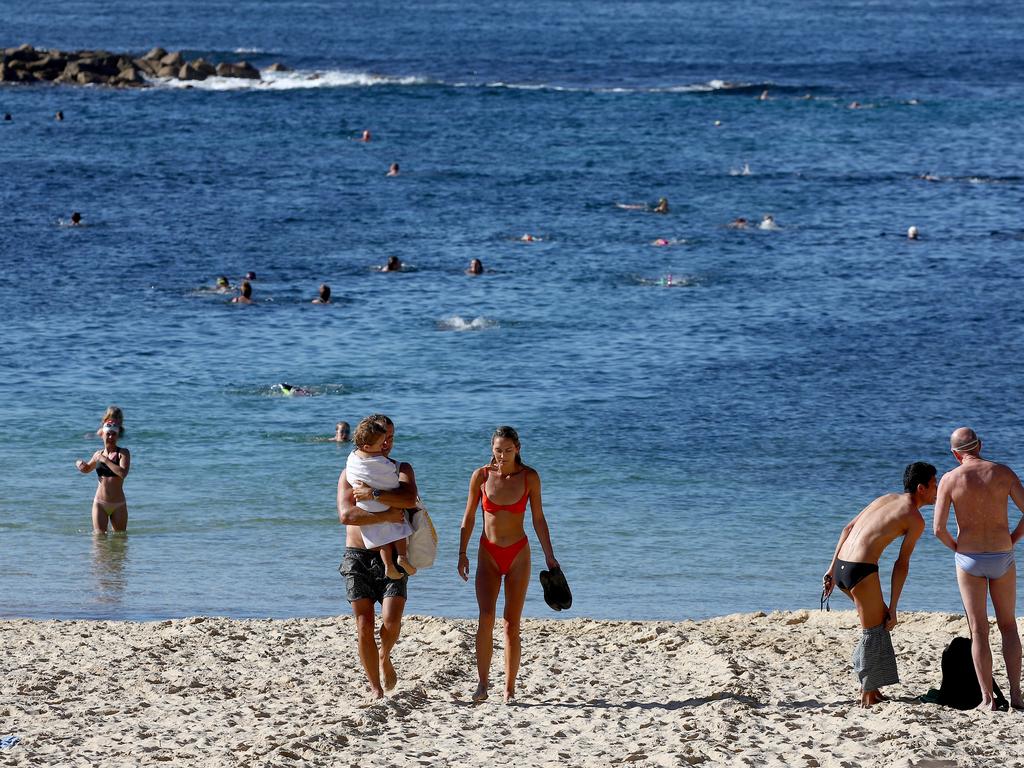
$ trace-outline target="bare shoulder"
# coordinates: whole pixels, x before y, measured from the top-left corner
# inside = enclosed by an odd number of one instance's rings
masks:
[[[130,451],[128,448],[124,447],[118,447],[118,452],[126,456],[130,457]]]
[[[532,485],[540,485],[540,476],[536,469],[529,466],[524,466],[525,479],[527,484]]]

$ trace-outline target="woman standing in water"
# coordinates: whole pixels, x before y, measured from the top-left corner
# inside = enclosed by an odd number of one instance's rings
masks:
[[[95,452],[88,462],[78,459],[75,465],[81,473],[87,474],[95,469],[98,479],[98,485],[92,508],[93,532],[107,532],[109,522],[114,531],[126,531],[128,517],[126,500],[123,490],[123,483],[131,465],[129,449],[118,447],[117,442],[124,432],[122,410],[115,406],[109,406],[104,414],[98,433],[104,441],[103,448]]]
[[[505,684],[505,702],[513,700],[521,653],[520,622],[530,577],[530,550],[524,524],[525,511],[529,501],[533,525],[549,569],[559,568],[551,546],[549,531],[542,509],[540,476],[537,471],[525,465],[520,457],[520,443],[517,431],[508,425],[495,429],[491,442],[492,458],[489,464],[478,469],[472,475],[461,532],[458,572],[465,582],[469,577],[468,545],[474,528],[477,504],[482,506],[484,517],[475,582],[479,611],[479,620],[476,638],[476,653],[479,682],[473,701],[487,700],[497,599],[504,580]]]

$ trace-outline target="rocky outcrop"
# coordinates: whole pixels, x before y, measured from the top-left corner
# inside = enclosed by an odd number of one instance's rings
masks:
[[[147,78],[161,78],[191,81],[202,80],[212,76],[252,79],[261,79],[260,71],[248,62],[210,62],[200,58],[188,62],[180,51],[169,52],[159,46],[138,57],[101,50],[64,51],[35,49],[30,45],[24,44],[13,48],[0,49],[0,82],[13,83],[28,83],[49,82],[72,85],[105,85],[115,87],[143,87],[149,85]],[[269,71],[289,71],[284,65],[274,64]]]

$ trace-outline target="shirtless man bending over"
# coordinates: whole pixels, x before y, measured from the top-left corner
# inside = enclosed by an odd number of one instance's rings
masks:
[[[1012,498],[1018,509],[1024,511],[1024,487],[1016,474],[1007,466],[983,459],[980,454],[982,442],[973,429],[962,427],[953,432],[950,439],[951,451],[960,465],[942,478],[934,511],[934,534],[955,553],[956,574],[972,637],[972,656],[982,695],[980,709],[995,710],[987,604],[989,591],[1002,640],[1002,649],[1009,679],[1011,705],[1016,709],[1024,709],[1024,700],[1021,695],[1021,644],[1015,618],[1016,572],[1013,547],[1024,535],[1024,516],[1011,532],[1008,525],[1008,498]],[[949,532],[947,526],[951,503],[959,532],[955,539]]]
[[[903,474],[904,494],[886,494],[876,499],[864,509],[843,529],[831,564],[823,579],[823,596],[828,597],[836,585],[854,601],[863,629],[862,637],[853,654],[853,668],[861,683],[861,705],[866,708],[884,699],[879,690],[882,686],[900,682],[890,632],[897,623],[897,604],[908,574],[911,555],[924,529],[924,521],[919,509],[936,501],[936,467],[923,462],[916,462],[907,466]],[[902,545],[892,573],[889,605],[885,605],[880,582],[878,562],[887,545],[902,536]]]

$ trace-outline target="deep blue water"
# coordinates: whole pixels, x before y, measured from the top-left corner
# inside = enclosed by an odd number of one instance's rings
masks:
[[[156,44],[217,60],[281,61],[297,71],[263,84],[217,82],[125,92],[93,88],[0,86],[0,190],[0,433],[7,447],[0,489],[0,616],[143,618],[195,614],[294,616],[346,612],[338,565],[343,537],[333,498],[346,450],[315,439],[376,410],[397,421],[396,456],[412,463],[443,540],[437,567],[413,579],[410,612],[473,616],[474,592],[454,574],[459,528],[470,472],[487,458],[490,430],[504,422],[520,429],[525,459],[540,471],[555,549],[577,596],[572,615],[663,619],[812,606],[841,526],[877,494],[898,489],[904,464],[920,458],[948,470],[947,434],[959,424],[975,426],[991,456],[1024,470],[1023,419],[1016,406],[1021,372],[1024,168],[1019,142],[1024,108],[1024,26],[1016,3],[842,3],[572,2],[380,4],[364,2],[40,3],[13,0],[0,6],[0,44],[144,52]],[[110,402],[124,407],[133,467],[126,488],[131,513],[128,537],[93,538],[88,515],[95,484],[72,466],[99,446],[89,435]],[[951,555],[928,535],[915,552],[902,609],[958,610]],[[208,289],[221,272],[235,281],[254,269],[256,307],[234,307]],[[781,229],[736,231],[726,223],[769,213]],[[280,380],[313,388],[311,399],[274,396]],[[670,200],[667,217],[615,205]],[[325,280],[337,298],[328,308],[307,303]],[[400,275],[375,271],[392,254],[407,264]],[[550,616],[534,583],[526,612]],[[489,271],[473,279],[462,271],[477,256]],[[87,226],[61,226],[78,209]],[[365,127],[375,135],[368,145],[353,140]]]

